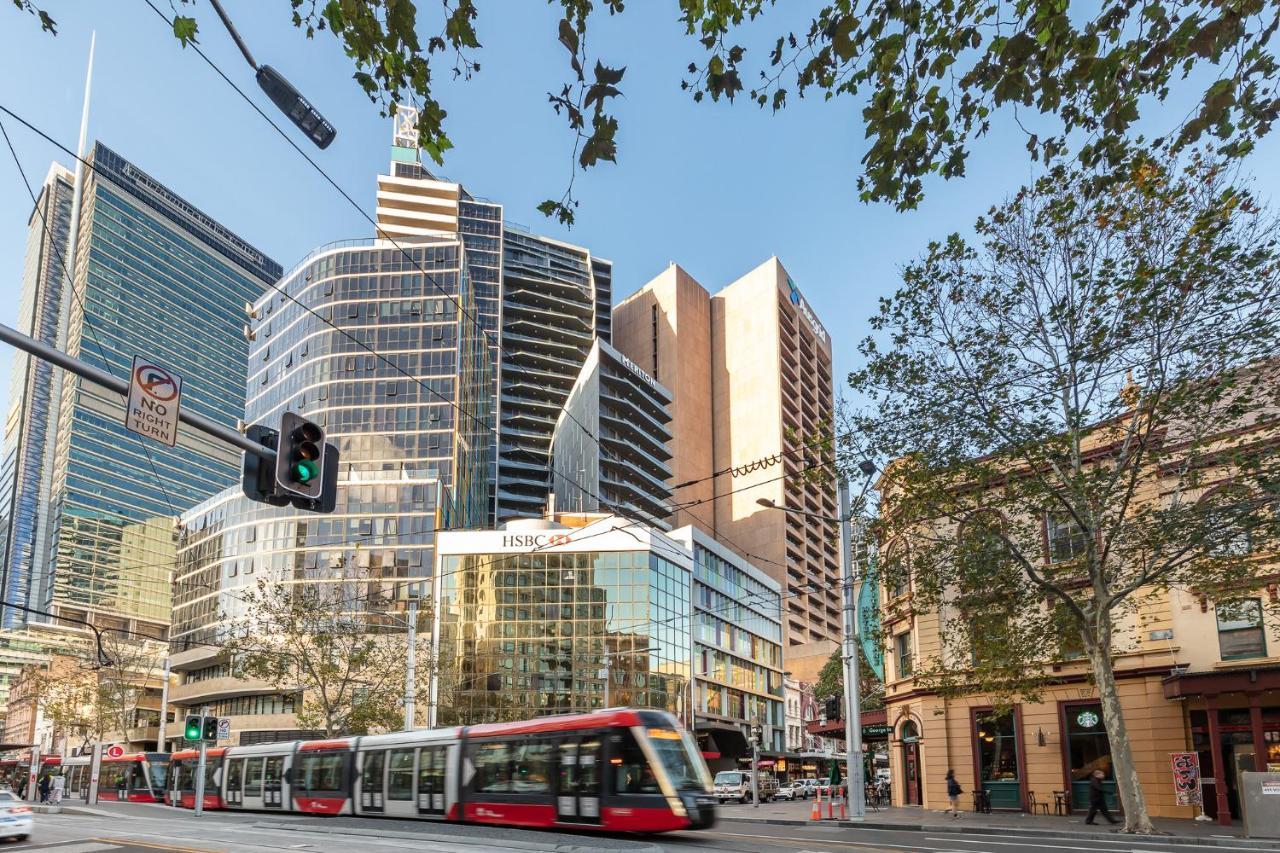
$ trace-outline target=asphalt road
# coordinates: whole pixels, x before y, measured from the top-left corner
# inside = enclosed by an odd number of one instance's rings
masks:
[[[1224,839],[1221,846],[1173,844],[1166,841],[1128,837],[1087,838],[1069,832],[1053,837],[1012,832],[990,835],[825,826],[782,826],[725,819],[713,829],[644,838],[528,831],[509,828],[430,824],[412,821],[351,818],[308,818],[288,815],[210,813],[201,818],[159,806],[112,804],[89,814],[38,815],[33,838],[29,842],[0,844],[0,853],[21,850],[46,850],[52,853],[141,853],[158,850],[179,853],[366,853],[386,853],[392,849],[428,853],[509,853],[535,851],[566,853],[613,851],[620,853],[702,853],[743,850],[752,853],[872,853],[877,850],[910,853],[1026,853],[1049,850],[1088,851],[1095,853],[1236,853],[1259,850],[1258,845]]]

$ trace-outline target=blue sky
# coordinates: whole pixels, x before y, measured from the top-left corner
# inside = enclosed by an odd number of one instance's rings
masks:
[[[1005,121],[973,148],[965,180],[932,184],[920,210],[906,213],[857,201],[855,183],[865,143],[858,101],[799,99],[777,116],[746,103],[696,104],[678,88],[685,65],[699,55],[700,47],[684,35],[670,0],[633,1],[619,20],[597,17],[589,46],[611,64],[628,66],[615,109],[621,121],[619,162],[577,176],[578,222],[571,232],[543,218],[534,207],[563,190],[570,164],[570,135],[545,98],[566,80],[566,54],[555,39],[556,9],[536,0],[481,3],[479,73],[471,81],[450,81],[447,64],[437,74],[454,148],[441,171],[476,194],[504,202],[508,218],[577,244],[614,261],[615,300],[638,288],[674,259],[713,292],[776,253],[832,334],[838,378],[858,365],[856,346],[880,297],[896,289],[899,269],[931,240],[960,229],[1034,175],[1020,135]],[[90,136],[100,139],[290,268],[312,247],[336,239],[369,236],[370,226],[189,49],[185,52],[142,0],[43,0],[61,26],[57,38],[41,33],[35,19],[0,5],[0,101],[73,148],[78,127],[89,31],[97,30],[97,56]],[[352,67],[328,32],[309,42],[289,24],[286,0],[226,0],[225,5],[258,59],[283,71],[340,130],[332,147],[313,155],[345,190],[372,214],[376,174],[387,169],[390,127],[350,78]],[[0,151],[0,320],[14,322],[30,203],[6,149]],[[206,2],[195,6],[205,51],[271,113],[276,115]],[[39,183],[53,159],[67,159],[12,120],[4,120],[30,178]],[[1264,196],[1275,195],[1277,147],[1272,137],[1252,159]],[[794,3],[776,7],[748,37],[806,25]],[[0,349],[0,393],[7,394],[10,350]],[[436,3],[419,3],[424,14],[436,14]]]

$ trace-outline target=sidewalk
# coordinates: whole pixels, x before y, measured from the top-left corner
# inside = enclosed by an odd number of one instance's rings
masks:
[[[1065,834],[1095,836],[1113,838],[1115,828],[1100,820],[1094,825],[1085,824],[1083,813],[1064,816],[1007,812],[980,813],[962,812],[958,819],[943,812],[913,807],[887,807],[877,811],[868,808],[864,822],[822,820],[822,824],[853,828],[860,826],[878,829],[976,834],[996,834],[1017,833],[1060,837]],[[1158,831],[1165,834],[1153,838],[1169,844],[1188,843],[1253,847],[1275,850],[1278,842],[1266,839],[1245,839],[1241,825],[1225,827],[1214,822],[1167,818],[1152,818]],[[762,804],[757,808],[747,805],[728,804],[720,808],[718,814],[721,821],[803,826],[820,823],[810,820],[813,800],[796,802],[779,802]],[[822,815],[827,815],[827,803],[822,802]],[[839,802],[835,806],[835,815],[839,814]]]

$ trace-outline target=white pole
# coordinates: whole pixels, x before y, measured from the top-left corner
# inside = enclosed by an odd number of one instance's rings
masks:
[[[87,801],[87,805],[94,805],[98,803],[99,787],[102,752],[102,743],[96,742],[92,748],[90,770],[89,788]]]
[[[168,699],[170,683],[170,659],[167,651],[163,663],[163,676],[157,753],[167,753],[167,723]]]
[[[195,784],[194,816],[199,817],[203,814],[203,804],[205,789],[205,775],[207,743],[202,737],[199,744],[199,750]]]
[[[432,591],[431,606],[432,610],[431,655],[429,663],[428,714],[428,726],[434,728],[438,726],[440,649],[441,614],[442,608],[442,579],[438,563],[432,582]]]
[[[408,604],[408,633],[406,659],[406,680],[404,698],[404,731],[411,731],[414,727],[414,721],[416,697],[416,631],[418,615],[418,602],[416,597],[410,597]]]
[[[848,480],[841,476],[839,487],[841,553],[840,557],[843,594],[843,651],[845,694],[846,760],[846,778],[850,808],[849,820],[862,821],[865,815],[865,792],[863,776],[862,741],[859,687],[859,667],[852,559],[851,511]]]
[[[610,700],[611,670],[611,658],[607,650],[604,657],[604,673],[605,677],[604,684],[603,704],[605,709],[611,707]]]

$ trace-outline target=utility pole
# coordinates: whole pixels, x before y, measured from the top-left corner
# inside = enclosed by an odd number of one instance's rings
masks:
[[[163,662],[163,675],[157,752],[168,753],[167,742],[167,724],[168,700],[170,683],[171,663],[167,650]]]
[[[101,763],[103,750],[101,742],[95,742],[92,748],[90,767],[90,773],[87,805],[91,806],[98,803]]]
[[[416,698],[416,643],[418,611],[418,601],[415,593],[408,600],[408,632],[406,659],[406,681],[404,699],[404,731],[411,731],[414,727],[414,721]]]
[[[753,723],[751,731],[752,759],[751,777],[752,781],[752,801],[753,809],[758,809],[760,800],[759,777],[759,751],[762,729],[758,717]]]
[[[839,483],[841,584],[843,591],[843,621],[842,652],[844,667],[845,696],[846,758],[846,776],[850,806],[849,820],[860,821],[865,818],[865,790],[863,776],[862,743],[858,646],[854,586],[855,581],[852,564],[852,525],[849,486],[846,478],[841,476]]]
[[[195,787],[194,816],[199,818],[203,813],[203,804],[205,789],[205,772],[207,756],[207,744],[203,736],[199,740]],[[209,715],[209,706],[203,706],[201,720]]]
[[[428,727],[433,728],[438,727],[439,679],[442,585],[442,579],[439,571],[435,571],[432,580],[432,593],[431,602],[432,628],[430,640],[431,657],[429,663],[428,716]]]

